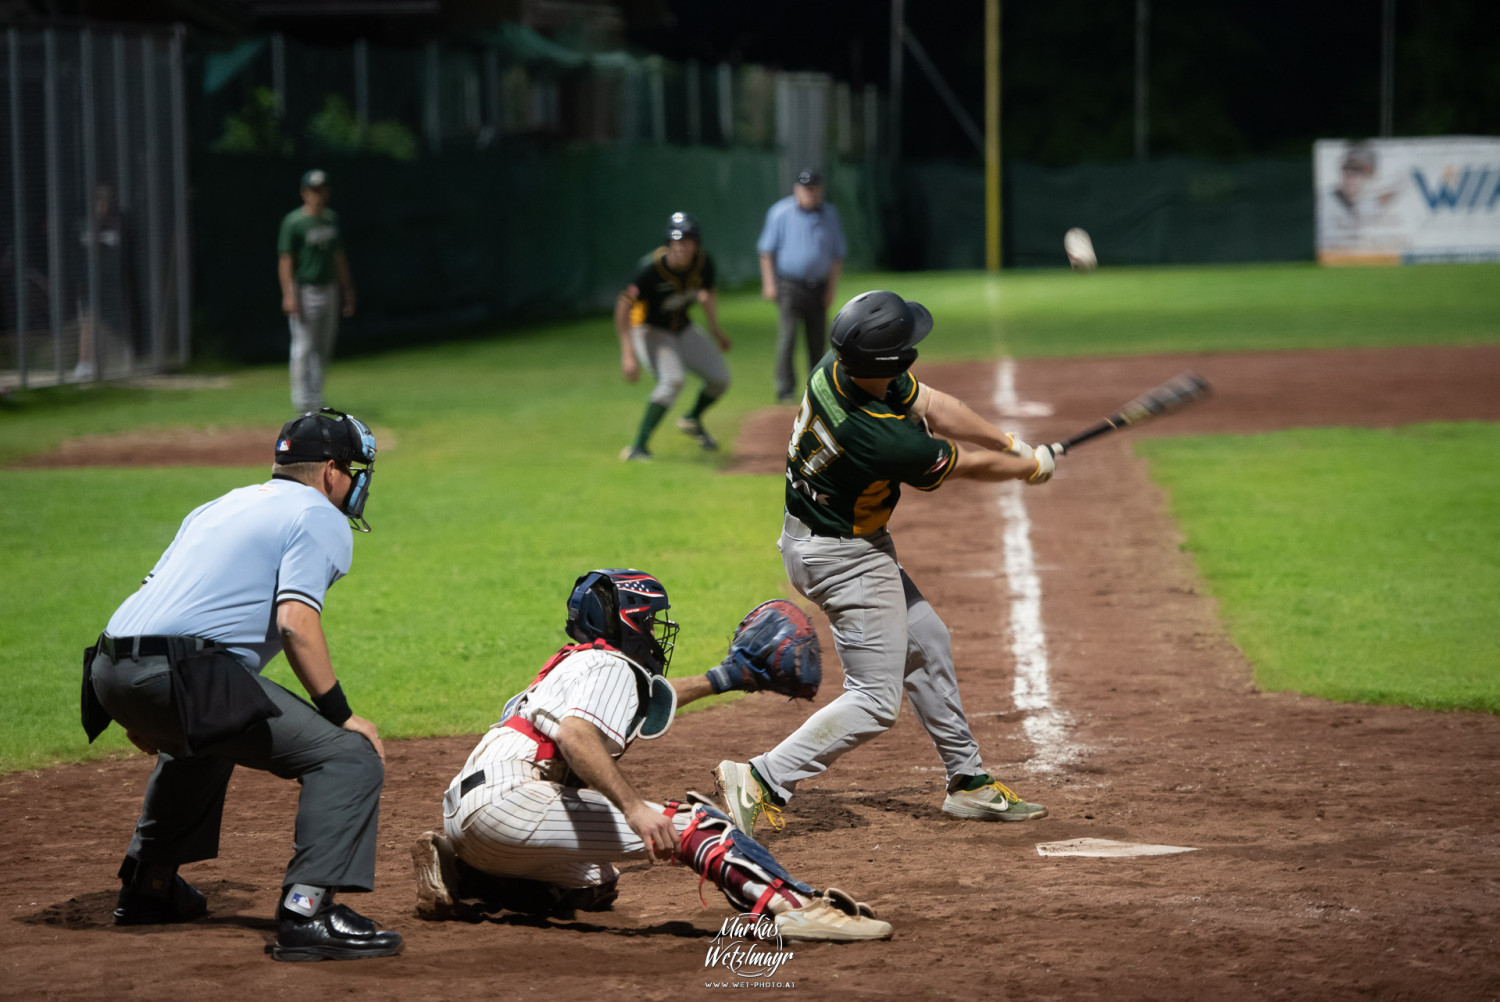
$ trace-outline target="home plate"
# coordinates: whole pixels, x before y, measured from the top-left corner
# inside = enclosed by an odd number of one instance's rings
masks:
[[[1066,841],[1036,844],[1036,849],[1040,856],[1061,856],[1107,858],[1163,855],[1196,851],[1194,847],[1130,843],[1094,838],[1079,838]]]

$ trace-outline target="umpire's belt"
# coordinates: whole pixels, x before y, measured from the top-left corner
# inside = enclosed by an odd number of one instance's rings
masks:
[[[197,651],[214,646],[213,642],[196,637],[180,636],[150,635],[116,638],[105,635],[100,637],[100,649],[116,662],[127,658],[136,659],[142,657],[171,656],[175,642],[177,652]]]
[[[808,279],[777,273],[776,278],[777,282],[805,288],[811,290],[817,290],[826,287],[828,283],[827,276],[816,279]]]

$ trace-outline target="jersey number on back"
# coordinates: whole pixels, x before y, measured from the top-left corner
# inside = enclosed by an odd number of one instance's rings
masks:
[[[792,432],[787,450],[789,460],[797,463],[803,437],[810,432],[814,436],[816,448],[800,462],[800,471],[803,476],[817,474],[827,467],[843,451],[820,417],[813,417],[811,409],[809,395],[804,395]]]

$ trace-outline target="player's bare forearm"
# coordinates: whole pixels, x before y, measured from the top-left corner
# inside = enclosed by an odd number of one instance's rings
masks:
[[[668,680],[676,693],[678,705],[682,706],[713,694],[713,689],[706,674],[694,676],[675,678]]]
[[[717,294],[715,290],[700,290],[699,299],[709,324],[709,328],[720,349],[727,352],[732,348],[732,343],[728,336],[723,332],[719,324],[717,308]]]
[[[292,256],[288,254],[280,254],[278,260],[278,276],[283,298],[283,309],[285,313],[292,314],[296,312],[297,306],[295,282],[293,272],[294,266]]]
[[[918,406],[922,409],[925,396],[925,416],[930,430],[942,436],[977,445],[989,450],[1002,451],[1012,448],[1015,438],[982,418],[960,399],[923,384]]]
[[[289,665],[310,696],[315,698],[329,692],[337,680],[328,650],[319,612],[310,606],[295,600],[286,600],[277,605],[277,630]]]
[[[573,772],[593,789],[604,795],[625,817],[631,827],[642,839],[648,854],[656,858],[668,859],[677,848],[678,838],[675,827],[669,819],[646,804],[623,774],[605,746],[602,733],[592,724],[578,717],[565,717],[559,726],[555,740]]]
[[[827,282],[827,288],[825,296],[825,307],[831,306],[837,296],[837,287],[842,274],[843,259],[834,259],[831,264]]]
[[[763,297],[767,299],[774,299],[777,293],[774,272],[774,264],[771,255],[762,253],[759,257],[760,270],[762,279],[762,289]]]
[[[976,449],[959,446],[952,477],[989,482],[998,482],[1012,480],[1028,480],[1037,475],[1039,470],[1039,461],[1031,455],[1019,457],[1000,451],[982,448]]]

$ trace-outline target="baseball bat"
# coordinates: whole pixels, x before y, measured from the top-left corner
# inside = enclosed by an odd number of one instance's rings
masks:
[[[1202,376],[1192,371],[1187,371],[1141,394],[1096,424],[1051,447],[1056,455],[1062,455],[1084,442],[1132,424],[1139,424],[1151,419],[1177,410],[1212,394],[1212,387]]]

